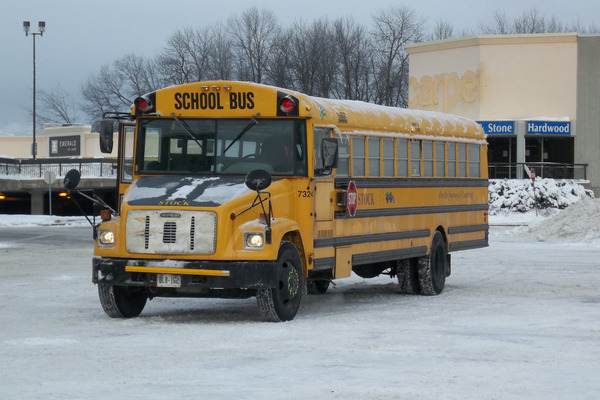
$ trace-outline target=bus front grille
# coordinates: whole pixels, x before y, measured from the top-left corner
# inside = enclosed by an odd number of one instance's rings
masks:
[[[172,255],[177,254],[214,254],[216,246],[216,214],[212,212],[198,211],[179,211],[175,212],[166,210],[130,210],[126,218],[126,250],[131,253]]]

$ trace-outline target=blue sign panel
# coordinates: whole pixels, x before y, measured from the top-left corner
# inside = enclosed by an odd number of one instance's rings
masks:
[[[488,135],[515,135],[515,126],[514,121],[477,121],[483,128],[484,132]]]
[[[527,121],[527,134],[557,135],[571,135],[571,122],[541,121]]]

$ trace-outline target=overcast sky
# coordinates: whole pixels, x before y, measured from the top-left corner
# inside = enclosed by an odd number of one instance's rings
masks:
[[[600,1],[594,0],[422,0],[418,1],[366,0],[257,0],[253,1],[241,0],[1,0],[0,13],[0,135],[31,135],[32,129],[32,36],[25,37],[22,22],[29,19],[33,31],[37,32],[38,20],[46,21],[46,31],[42,37],[36,37],[37,89],[49,91],[58,88],[80,101],[80,87],[89,75],[98,71],[101,66],[131,53],[152,58],[161,51],[168,37],[178,29],[189,27],[199,27],[225,21],[252,6],[270,9],[279,18],[281,25],[288,26],[298,19],[309,21],[325,16],[331,18],[350,16],[366,27],[370,26],[372,14],[393,5],[406,5],[425,18],[431,27],[440,19],[449,22],[457,32],[467,29],[475,29],[481,20],[489,19],[495,10],[502,10],[512,17],[535,7],[547,17],[556,16],[563,24],[579,20],[584,26],[593,22],[600,26]],[[86,117],[81,113],[82,123]]]

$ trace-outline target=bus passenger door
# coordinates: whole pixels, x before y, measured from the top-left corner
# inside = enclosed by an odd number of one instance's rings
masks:
[[[133,178],[133,162],[134,148],[135,124],[129,123],[121,123],[119,126],[119,143],[118,166],[118,171],[119,175],[118,180],[117,212],[120,213],[121,205],[124,193],[131,183]]]

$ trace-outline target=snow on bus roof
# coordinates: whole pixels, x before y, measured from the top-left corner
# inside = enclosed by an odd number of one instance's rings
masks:
[[[343,133],[367,133],[359,127],[362,126],[369,127],[369,132],[380,134],[386,132],[408,134],[411,138],[424,137],[429,137],[428,134],[432,134],[450,138],[485,139],[485,134],[480,125],[476,122],[467,118],[455,115],[431,111],[417,110],[386,106],[354,100],[342,100],[321,98],[305,96],[305,100],[314,102],[319,111],[331,112],[325,118],[321,117],[323,121],[331,122],[343,115],[347,120],[347,124],[334,124],[341,129],[346,125],[349,129]]]

